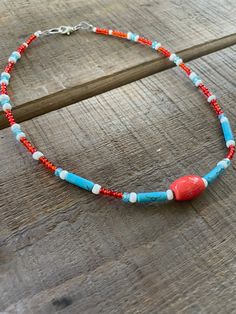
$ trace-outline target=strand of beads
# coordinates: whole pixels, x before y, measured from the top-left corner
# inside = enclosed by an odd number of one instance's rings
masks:
[[[125,202],[136,203],[157,202],[161,202],[169,200],[190,200],[199,195],[204,191],[208,184],[213,182],[230,164],[235,152],[235,143],[229,120],[223,112],[218,103],[215,95],[211,93],[203,83],[200,77],[187,66],[180,57],[164,48],[160,42],[150,40],[130,32],[126,33],[114,30],[104,29],[95,27],[91,30],[98,34],[107,35],[130,40],[150,47],[166,57],[182,70],[184,71],[191,81],[203,94],[219,118],[228,151],[226,157],[222,160],[218,162],[216,166],[212,170],[202,177],[194,175],[183,176],[172,183],[167,191],[138,193],[133,192],[129,193],[124,193],[105,188],[98,184],[56,166],[44,156],[42,152],[38,151],[34,145],[27,139],[25,134],[22,130],[20,124],[17,124],[12,113],[12,108],[7,90],[11,76],[10,73],[18,60],[20,60],[22,54],[34,40],[41,36],[43,33],[39,31],[30,36],[27,41],[22,44],[19,48],[10,55],[7,66],[1,74],[0,81],[0,104],[11,127],[12,132],[16,138],[31,154],[33,159],[44,165],[48,170],[53,172],[57,177],[92,193],[96,195],[99,194],[121,199]]]

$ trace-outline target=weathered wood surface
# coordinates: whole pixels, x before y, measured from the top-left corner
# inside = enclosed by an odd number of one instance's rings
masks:
[[[236,308],[236,249],[235,245],[236,223],[235,203],[236,195],[235,165],[200,197],[192,202],[148,205],[125,205],[113,199],[96,197],[56,179],[34,162],[12,138],[9,129],[1,130],[0,179],[0,236],[1,240],[0,257],[0,310],[5,313],[135,313],[234,313]],[[171,69],[81,102],[25,122],[23,126],[33,141],[45,154],[62,167],[92,179],[96,182],[122,190],[132,191],[155,190],[165,188],[178,176],[194,172],[202,175],[224,156],[226,150],[217,120],[204,99],[178,69]],[[235,130],[236,117],[235,110],[235,82],[236,46],[191,62],[192,66],[203,76],[206,82],[221,99],[225,111],[229,113]]]
[[[187,60],[200,56],[236,43],[235,24],[236,9],[235,0],[212,0],[208,1],[182,0],[170,0],[160,1],[140,0],[136,1],[92,0],[75,0],[67,2],[63,0],[51,1],[44,0],[40,1],[12,1],[2,0],[1,5],[1,12],[0,19],[1,25],[0,32],[1,44],[0,65],[2,69],[10,52],[16,48],[16,44],[22,42],[28,34],[39,29],[45,29],[65,24],[74,25],[83,20],[87,20],[96,25],[140,32],[150,38],[159,40],[174,51],[181,51],[181,55]],[[102,38],[94,34],[79,32],[69,37],[65,36],[43,39],[41,43],[35,43],[22,59],[13,76],[11,93],[16,107],[15,113],[19,121],[28,119],[41,114],[73,103],[77,101],[160,71],[170,66],[170,62],[161,60],[153,51],[135,44],[120,41],[122,40]],[[5,127],[6,123],[1,111],[0,114],[0,128]]]

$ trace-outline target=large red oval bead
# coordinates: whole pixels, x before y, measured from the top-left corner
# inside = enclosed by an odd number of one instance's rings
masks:
[[[186,200],[190,200],[200,195],[205,189],[205,185],[203,180],[200,176],[192,175],[188,175],[179,178],[170,185],[170,188],[173,192],[176,200],[182,201]]]

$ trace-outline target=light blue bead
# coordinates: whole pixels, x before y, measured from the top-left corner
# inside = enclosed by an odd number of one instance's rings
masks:
[[[139,36],[137,34],[130,32],[128,32],[128,34],[129,38],[128,36],[129,40],[134,41],[135,41],[136,36]]]
[[[200,77],[198,76],[194,77],[192,80],[193,84],[197,83],[196,82],[200,80]]]
[[[219,116],[223,132],[224,136],[226,142],[230,140],[234,140],[234,138],[231,127],[230,123],[227,117],[223,114],[222,114]]]
[[[12,131],[15,136],[20,133],[22,133],[22,130],[20,129],[15,129]]]
[[[209,173],[206,174],[203,178],[207,180],[209,184],[213,182],[214,180],[218,178],[218,176],[222,174],[224,171],[225,170],[223,166],[221,165],[217,165],[216,167],[212,169]]]
[[[8,81],[9,83],[9,78],[10,80],[9,76],[2,74],[1,75],[1,79],[4,79]]]
[[[9,103],[10,99],[8,95],[5,94],[1,94],[0,97],[0,104],[2,105],[6,103]]]
[[[59,177],[61,172],[64,170],[61,168],[57,168],[54,173],[55,175]]]
[[[152,42],[152,48],[156,50],[157,48],[158,46],[159,48],[159,43],[157,41],[153,41],[155,42]]]
[[[94,184],[94,183],[86,179],[72,173],[68,172],[68,173],[65,178],[66,181],[79,187],[89,191],[92,191]]]
[[[16,63],[18,59],[12,55],[11,55],[9,59],[10,61]]]
[[[16,52],[12,52],[11,57],[16,58],[14,59],[19,60],[20,58],[19,54]]]
[[[223,161],[225,161],[227,165],[227,167],[229,167],[231,163],[231,162],[228,158],[224,158]]]
[[[159,202],[166,201],[168,200],[166,192],[149,192],[145,193],[138,193],[137,196],[137,202],[141,203],[152,202]]]
[[[174,63],[176,64],[180,59],[179,55],[178,57],[177,55],[174,59]]]
[[[123,202],[124,202],[128,203],[129,201],[130,193],[125,192],[124,194],[123,192],[123,197],[122,198]]]

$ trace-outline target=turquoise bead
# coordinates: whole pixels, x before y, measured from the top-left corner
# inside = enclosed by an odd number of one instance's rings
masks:
[[[16,61],[20,59],[20,57],[18,53],[16,52],[12,52],[11,57],[12,57],[16,59]]]
[[[125,192],[124,194],[123,192],[123,197],[122,198],[123,202],[128,203],[129,201],[130,193]]]
[[[92,191],[94,184],[94,183],[86,179],[72,173],[68,172],[68,173],[65,178],[66,181],[79,187],[88,191]]]
[[[234,138],[230,123],[227,117],[223,114],[222,113],[219,117],[221,123],[222,129],[224,136],[226,142],[230,140],[234,140]]]
[[[64,170],[62,168],[58,168],[56,169],[54,174],[59,177],[61,172]]]
[[[221,165],[217,165],[216,167],[212,169],[209,173],[208,173],[202,178],[206,179],[209,184],[216,180],[220,174],[221,175],[224,171],[225,170],[223,166]]]
[[[166,201],[168,200],[166,192],[149,192],[145,193],[138,193],[137,196],[137,202],[143,203],[150,202],[161,202]]]

